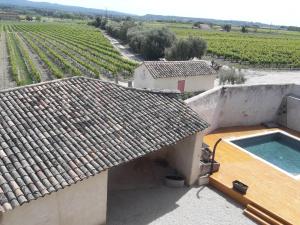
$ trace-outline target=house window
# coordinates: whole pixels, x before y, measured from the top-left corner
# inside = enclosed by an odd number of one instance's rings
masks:
[[[185,88],[185,80],[180,80],[179,79],[177,88],[182,94],[184,92]]]

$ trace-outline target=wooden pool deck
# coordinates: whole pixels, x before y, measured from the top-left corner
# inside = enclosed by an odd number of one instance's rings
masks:
[[[293,178],[260,160],[257,159],[226,142],[222,141],[217,147],[216,160],[221,163],[220,170],[210,177],[210,183],[217,188],[233,198],[245,206],[245,213],[261,224],[300,224],[300,181]],[[220,129],[204,137],[204,141],[212,149],[214,145],[219,138],[230,138],[251,135],[274,130],[283,130],[300,138],[300,133],[283,128],[277,129],[267,129],[261,126],[254,127],[239,127]],[[238,180],[249,186],[248,190],[246,195],[242,195],[232,190],[232,181]]]

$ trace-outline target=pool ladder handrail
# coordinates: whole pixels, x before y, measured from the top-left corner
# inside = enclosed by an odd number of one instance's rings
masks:
[[[222,140],[222,138],[220,138],[215,144],[213,150],[211,162],[210,171],[210,175],[214,174],[213,173],[213,165],[215,161],[215,159],[216,149],[218,145]]]

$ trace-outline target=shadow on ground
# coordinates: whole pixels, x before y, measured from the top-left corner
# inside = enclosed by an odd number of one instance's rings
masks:
[[[115,191],[109,193],[108,200],[108,225],[144,225],[149,224],[174,225],[178,224],[187,225],[229,225],[233,224],[246,225],[256,224],[243,215],[243,211],[241,207],[228,198],[211,187],[169,188],[162,185],[154,188],[133,190]]]

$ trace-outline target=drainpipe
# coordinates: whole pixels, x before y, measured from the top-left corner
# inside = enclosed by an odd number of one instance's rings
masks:
[[[210,175],[214,174],[213,173],[213,166],[215,159],[216,149],[218,145],[222,140],[222,138],[220,138],[215,144],[213,150],[212,160],[210,170]]]

